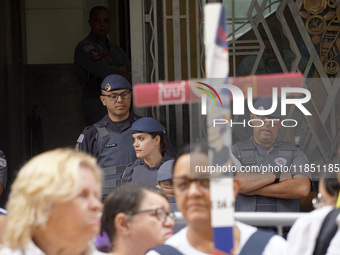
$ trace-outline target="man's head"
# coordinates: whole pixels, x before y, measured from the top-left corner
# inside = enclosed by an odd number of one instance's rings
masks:
[[[259,144],[263,146],[269,147],[274,143],[278,136],[282,116],[281,115],[281,105],[279,100],[276,110],[271,114],[266,116],[261,114],[261,116],[251,113],[250,117],[252,121],[253,128],[253,132],[254,140]],[[269,110],[272,106],[272,98],[260,98],[254,103],[254,108],[258,110]]]
[[[129,110],[131,102],[131,84],[123,77],[119,75],[108,75],[103,81],[101,85],[101,90],[102,94],[100,98],[104,106],[107,106],[108,114],[112,121],[122,121],[128,118],[129,114]]]
[[[88,22],[91,28],[91,32],[100,39],[105,40],[107,35],[110,31],[110,15],[109,11],[106,7],[100,6],[96,6],[91,9]]]
[[[165,162],[160,166],[160,167],[157,174],[157,182],[158,184],[166,194],[168,196],[174,196],[173,186],[172,181],[172,172],[174,160],[170,160]]]

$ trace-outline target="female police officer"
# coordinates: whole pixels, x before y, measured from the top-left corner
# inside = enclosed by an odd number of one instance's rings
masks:
[[[123,182],[137,182],[152,186],[157,186],[157,173],[160,166],[166,161],[171,159],[174,155],[174,150],[167,136],[165,127],[159,123],[155,118],[146,117],[138,120],[132,125],[131,130],[135,152],[138,159],[134,162],[128,165],[122,177]]]

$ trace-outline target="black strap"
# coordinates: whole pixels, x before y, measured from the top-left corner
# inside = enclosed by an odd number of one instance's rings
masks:
[[[250,255],[248,254],[257,255],[261,255],[270,239],[275,235],[275,233],[271,231],[266,231],[258,229],[257,231],[253,233],[243,247],[239,254],[240,255]]]
[[[158,252],[159,254],[164,255],[185,255],[172,246],[166,244],[162,244],[162,245],[157,246],[149,250],[153,250]]]
[[[110,136],[108,131],[107,131],[106,127],[97,127],[95,126],[99,134],[102,138],[104,141],[108,140]]]
[[[314,250],[313,255],[321,255],[326,254],[328,247],[338,228],[338,226],[336,222],[336,219],[340,211],[340,207],[339,209],[335,209],[329,212],[325,218],[322,224],[316,243]]]

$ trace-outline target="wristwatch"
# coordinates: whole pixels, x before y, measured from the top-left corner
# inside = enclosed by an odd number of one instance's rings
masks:
[[[272,183],[278,183],[280,180],[281,172],[272,172],[274,173],[276,177],[274,182]]]

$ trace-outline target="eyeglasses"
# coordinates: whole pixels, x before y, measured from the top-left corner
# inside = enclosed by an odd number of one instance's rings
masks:
[[[162,222],[163,225],[166,221],[167,217],[169,217],[173,220],[175,220],[175,215],[174,213],[165,211],[164,209],[160,207],[161,208],[150,209],[134,211],[127,213],[127,215],[132,216],[142,213],[150,212],[154,212],[157,219]]]
[[[102,97],[103,96],[109,97],[110,101],[114,101],[118,100],[119,95],[123,100],[129,99],[131,95],[130,92],[125,91],[125,92],[119,94],[115,93],[108,95],[103,95],[102,93]]]
[[[210,180],[207,178],[196,178],[192,179],[180,177],[176,178],[175,176],[173,179],[173,182],[175,189],[182,193],[186,192],[189,188],[192,182],[195,182],[199,188],[205,191],[209,190],[210,186]]]

